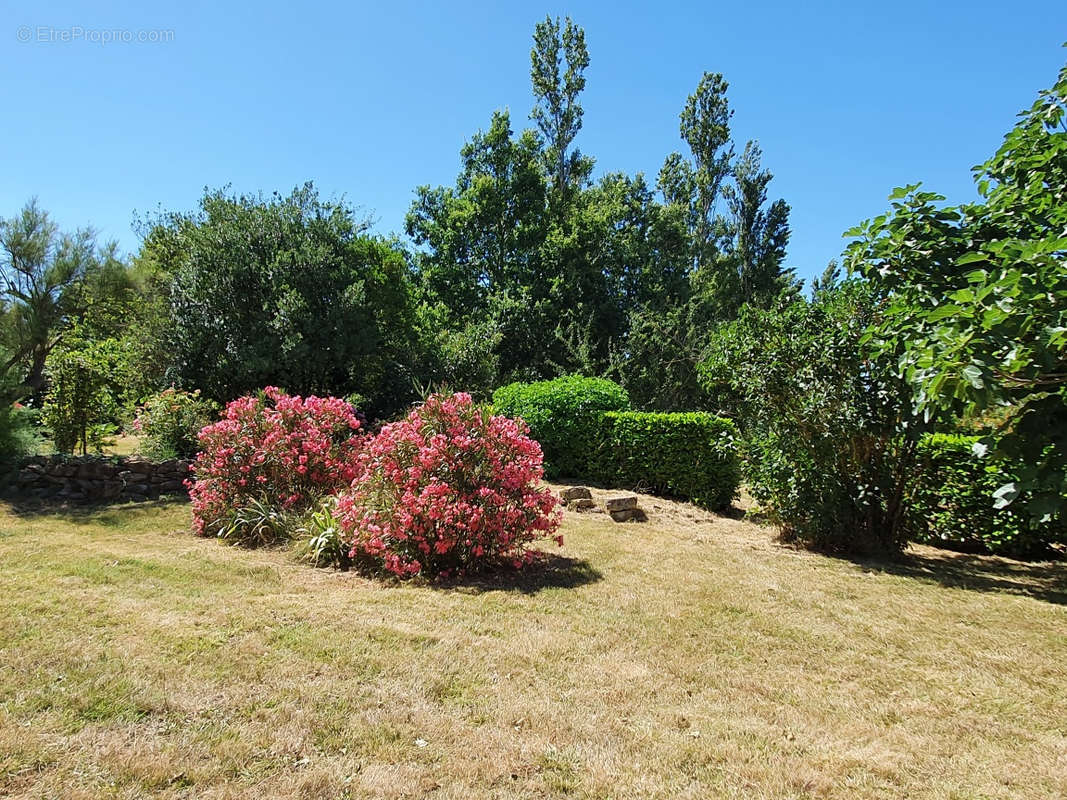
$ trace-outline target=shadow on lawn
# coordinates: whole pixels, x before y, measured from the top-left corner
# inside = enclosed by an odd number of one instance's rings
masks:
[[[546,554],[538,562],[524,569],[468,576],[462,579],[440,580],[433,584],[437,589],[472,594],[478,594],[491,591],[513,591],[531,595],[546,589],[562,588],[567,590],[602,580],[603,575],[587,561],[553,554]]]
[[[908,553],[893,561],[856,560],[857,565],[869,570],[908,577],[949,587],[982,592],[992,592],[1026,596],[1054,604],[1067,605],[1067,565],[1063,561],[1023,562],[1003,558],[942,551],[934,553]]]
[[[118,522],[128,522],[139,517],[154,513],[161,509],[189,504],[188,496],[175,495],[140,501],[129,500],[73,503],[60,498],[28,498],[11,495],[0,495],[0,500],[11,514],[24,519],[52,517],[76,524],[91,524],[112,525]]]

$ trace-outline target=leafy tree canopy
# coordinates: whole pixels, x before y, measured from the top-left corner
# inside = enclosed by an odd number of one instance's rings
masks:
[[[990,440],[1001,457],[1028,465],[1016,480],[997,489],[997,505],[1005,506],[1026,490],[1030,511],[1042,518],[1067,511],[1067,177],[1067,66],[1053,87],[1042,92],[990,160],[974,168],[981,201],[947,208],[943,196],[909,185],[891,194],[892,210],[847,232],[858,239],[848,248],[848,265],[888,296],[882,317],[869,334],[874,347],[894,358],[901,374],[914,387],[916,405],[930,416],[945,411],[962,416],[993,408],[1003,409],[1000,434]]]
[[[0,353],[3,357],[0,369],[6,387],[0,400],[10,402],[39,392],[46,385],[45,366],[48,356],[74,324],[85,320],[93,310],[97,326],[104,328],[114,324],[116,316],[120,316],[130,281],[125,262],[119,257],[116,244],[98,245],[95,232],[89,227],[65,234],[33,198],[14,218],[0,220]]]
[[[222,191],[206,192],[196,214],[163,214],[150,230],[148,251],[170,275],[168,340],[173,352],[173,377],[182,385],[200,389],[220,401],[269,385],[280,385],[292,392],[342,395],[357,392],[369,398],[375,411],[389,411],[406,401],[412,393],[411,367],[418,354],[417,322],[407,264],[396,244],[366,235],[367,227],[344,202],[323,201],[310,183],[284,197],[276,194],[269,198],[229,195]]]

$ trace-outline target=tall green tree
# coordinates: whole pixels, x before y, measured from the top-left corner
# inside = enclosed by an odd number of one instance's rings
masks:
[[[531,79],[535,103],[531,116],[544,139],[543,160],[553,195],[561,205],[588,179],[594,163],[572,145],[582,126],[583,110],[578,98],[586,85],[585,72],[590,62],[584,31],[568,17],[562,22],[547,16],[544,21],[537,23],[533,36],[534,45],[531,51]]]
[[[767,206],[767,186],[774,175],[761,166],[761,151],[757,142],[749,141],[732,169],[733,182],[725,186],[724,193],[730,214],[729,231],[725,251],[724,290],[729,293],[734,308],[746,303],[767,307],[774,301],[782,290],[797,286],[793,270],[782,269],[790,234],[788,219],[790,208],[782,198]]]
[[[558,310],[557,347],[552,361],[558,373],[604,374],[609,368],[612,352],[624,345],[632,312],[647,305],[662,305],[664,296],[685,284],[684,233],[668,222],[666,213],[641,175],[634,178],[613,172],[578,194],[563,224],[553,224],[543,246],[543,263],[554,266],[552,304]]]
[[[768,206],[768,187],[773,175],[761,165],[762,154],[757,142],[749,141],[740,156],[736,156],[729,129],[732,115],[727,96],[728,84],[719,73],[705,73],[680,115],[680,132],[690,151],[689,158],[674,152],[667,158],[660,173],[659,187],[667,204],[680,209],[686,220],[691,242],[691,271],[694,297],[703,307],[691,316],[701,324],[710,325],[721,319],[731,319],[743,303],[755,303],[766,307],[781,290],[797,285],[794,276],[782,267],[790,234],[788,204],[779,198]]]
[[[724,183],[730,175],[733,150],[730,134],[730,121],[733,114],[727,98],[728,84],[720,73],[705,72],[695,92],[689,96],[680,116],[680,133],[690,150],[689,159],[676,152],[667,157],[659,175],[659,186],[667,203],[680,206],[684,211],[691,239],[691,267],[694,271],[715,263],[726,230],[716,207]]]
[[[117,310],[111,300],[126,287],[126,265],[119,256],[116,244],[98,245],[95,231],[90,228],[64,233],[33,198],[15,217],[0,220],[0,351],[5,355],[0,367],[7,389],[2,400],[9,402],[40,392],[46,383],[45,366],[48,356],[74,324],[84,320],[93,307],[107,312],[99,317],[102,325],[106,315],[113,324]]]
[[[538,377],[554,341],[553,332],[558,319],[550,307],[553,279],[544,267],[542,250],[548,233],[548,189],[542,165],[540,143],[533,130],[514,135],[508,112],[495,112],[487,131],[478,133],[461,149],[461,171],[452,187],[419,187],[406,221],[407,233],[420,248],[415,260],[420,290],[435,319],[446,323],[456,337],[452,343],[470,339],[463,331],[492,331],[491,338],[499,342],[494,361],[507,377]]]
[[[406,220],[407,234],[424,250],[418,262],[422,284],[436,302],[444,303],[453,322],[461,323],[486,313],[491,294],[521,286],[534,286],[541,278],[537,252],[546,234],[546,183],[540,167],[540,146],[531,130],[514,136],[508,111],[495,112],[486,131],[477,133],[461,150],[461,170],[453,187],[420,186]],[[536,294],[544,295],[548,287],[542,284]]]

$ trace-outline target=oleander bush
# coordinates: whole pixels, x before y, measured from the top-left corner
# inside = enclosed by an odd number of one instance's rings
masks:
[[[1051,542],[1067,542],[1067,527],[1062,520],[1037,521],[1025,510],[1025,502],[998,509],[994,505],[994,491],[1015,478],[1000,465],[981,454],[980,437],[939,433],[925,436],[918,445],[920,471],[912,485],[908,507],[908,524],[914,540],[952,549],[1024,557],[1045,555]]]
[[[491,414],[476,405],[467,393],[448,396],[432,395],[400,421],[386,425],[362,452],[360,478],[338,499],[336,512],[344,540],[351,543],[351,557],[356,562],[404,577],[419,575],[448,577],[501,566],[521,567],[536,558],[528,545],[537,540],[553,537],[561,523],[557,497],[549,489],[538,486],[543,474],[541,449],[522,421]]]
[[[702,412],[657,413],[653,412],[608,412],[601,415],[599,429],[599,446],[595,472],[597,478],[607,484],[648,489],[656,493],[688,500],[707,508],[720,509],[728,506],[737,495],[740,479],[740,468],[736,443],[737,431],[732,421]]]
[[[205,427],[198,435],[200,450],[194,465],[195,482],[191,485],[194,530],[200,535],[218,535],[241,544],[263,544],[287,527],[273,519],[256,518],[261,507],[278,513],[303,511],[323,497],[348,486],[359,473],[359,456],[367,437],[353,407],[337,397],[291,396],[271,386],[256,394],[238,398],[227,405],[221,420]]]
[[[132,426],[140,440],[140,452],[147,457],[159,460],[174,458],[193,458],[199,450],[198,433],[215,419],[219,410],[217,404],[200,396],[199,390],[189,392],[176,389],[172,387],[148,397],[139,409]]]
[[[593,468],[591,461],[596,450],[600,415],[605,412],[630,410],[630,399],[625,389],[608,379],[568,376],[550,380],[531,383],[514,383],[498,389],[493,393],[493,407],[498,414],[521,418],[529,427],[530,435],[540,443],[544,456],[544,468],[547,477],[587,477]]]

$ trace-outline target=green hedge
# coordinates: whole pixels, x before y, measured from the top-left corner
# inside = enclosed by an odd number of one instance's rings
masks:
[[[534,383],[514,383],[496,390],[493,395],[493,406],[496,413],[512,417],[522,417],[530,428],[532,437],[539,441],[544,453],[546,475],[551,478],[566,477],[588,477],[590,459],[598,444],[598,420],[602,412],[627,410],[631,406],[626,390],[610,380],[570,376]]]
[[[999,487],[1013,479],[1010,475],[976,455],[972,447],[980,437],[952,434],[930,434],[919,442],[920,471],[909,499],[908,516],[909,532],[913,540],[953,549],[1026,557],[1044,555],[1050,542],[1067,542],[1067,526],[1063,521],[1042,523],[1034,522],[1023,508],[1020,497],[1013,506],[998,510],[993,507],[993,493]]]
[[[646,488],[656,493],[688,500],[714,510],[728,506],[737,495],[741,474],[735,441],[737,432],[732,421],[701,412],[671,413],[617,412],[602,414],[599,427],[600,445],[594,470],[598,479],[608,484]]]

